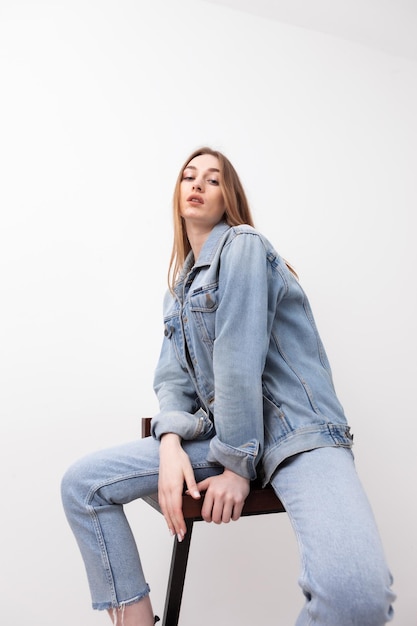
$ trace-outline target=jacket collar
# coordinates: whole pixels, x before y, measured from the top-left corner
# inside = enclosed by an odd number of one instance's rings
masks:
[[[224,233],[230,229],[230,227],[226,222],[222,221],[215,225],[211,231],[203,245],[198,258],[194,265],[195,268],[210,265],[218,248],[219,241],[223,237]]]
[[[189,273],[193,269],[211,265],[220,241],[224,235],[231,227],[226,222],[222,221],[214,226],[203,245],[198,258],[196,262],[194,262],[194,255],[192,251],[188,253],[176,284],[175,290],[182,284],[185,278]]]

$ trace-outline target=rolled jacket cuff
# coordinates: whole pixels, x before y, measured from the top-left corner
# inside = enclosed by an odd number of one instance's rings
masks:
[[[256,466],[260,447],[259,442],[255,439],[251,440],[238,449],[222,442],[215,436],[211,441],[208,456],[208,460],[220,463],[224,467],[249,480],[253,480],[257,478]]]
[[[175,433],[184,440],[203,439],[209,438],[214,433],[213,425],[207,414],[200,408],[195,414],[184,411],[162,411],[152,418],[151,427],[151,433],[154,438],[158,440],[165,434],[170,433]]]

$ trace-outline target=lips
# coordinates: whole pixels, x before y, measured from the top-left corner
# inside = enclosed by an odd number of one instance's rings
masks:
[[[187,202],[192,203],[200,204],[204,204],[204,201],[202,197],[198,195],[192,194],[187,198]]]

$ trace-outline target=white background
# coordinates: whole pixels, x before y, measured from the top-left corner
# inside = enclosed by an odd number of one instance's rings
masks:
[[[140,417],[157,411],[151,383],[162,337],[161,308],[171,244],[171,195],[180,164],[193,149],[205,143],[224,151],[236,166],[248,193],[257,225],[296,269],[308,294],[333,367],[336,386],[354,432],[357,466],[372,503],[395,580],[397,625],[417,626],[415,585],[417,512],[415,503],[416,371],[416,245],[415,241],[417,61],[199,0],[112,1],[108,0],[2,1],[0,5],[0,254],[1,266],[0,351],[1,469],[1,621],[9,626],[65,626],[109,623],[107,616],[92,611],[82,561],[61,509],[59,486],[62,473],[75,458],[90,451],[140,436]],[[297,586],[298,560],[296,543],[285,515],[244,520],[228,526],[196,525],[180,623],[184,626],[293,624],[303,601]],[[138,540],[156,611],[161,614],[172,543],[161,517],[140,501],[127,507]]]

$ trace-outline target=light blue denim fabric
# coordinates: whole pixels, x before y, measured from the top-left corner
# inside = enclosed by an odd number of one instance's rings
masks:
[[[302,566],[299,583],[307,600],[295,626],[375,626],[384,624],[393,618],[392,603],[396,597],[390,589],[392,577],[387,567],[378,531],[370,505],[356,473],[351,450],[331,447],[312,450],[292,457],[282,464],[274,474],[271,483],[286,509],[298,540]]]
[[[211,231],[196,264],[190,254],[174,295],[168,294],[164,306],[165,337],[155,376],[155,387],[161,409],[152,422],[153,437],[91,455],[71,466],[62,482],[63,504],[85,562],[94,608],[103,609],[134,603],[149,592],[135,543],[122,506],[157,490],[159,459],[159,439],[165,432],[178,432],[194,467],[197,481],[228,468],[250,479],[261,476],[266,484],[270,479],[285,506],[299,540],[302,559],[301,585],[307,600],[296,626],[382,626],[391,616],[390,579],[372,514],[355,473],[351,452],[352,439],[342,407],[335,394],[329,364],[306,297],[298,281],[265,238],[249,226],[229,227],[222,222]]]
[[[315,324],[308,300],[298,281],[269,242],[250,226],[230,227],[222,222],[213,229],[203,247],[196,263],[191,252],[187,258],[174,295],[168,292],[164,304],[165,335],[154,383],[161,410],[152,420],[152,435],[159,439],[164,433],[175,432],[184,439],[211,438],[209,458],[249,479],[262,476],[266,484],[282,460],[300,452],[324,446],[352,447],[352,437],[342,408],[335,393],[329,363]]]
[[[302,566],[300,584],[306,597],[306,604],[297,621],[297,626],[381,626],[391,619],[393,594],[389,591],[390,579],[373,516],[356,474],[350,449],[322,448],[295,456],[285,462],[273,475],[272,484],[285,506],[299,541]],[[150,437],[90,455],[74,464],[65,475],[62,485],[63,502],[68,519],[76,537],[84,560],[91,591],[93,607],[99,609],[118,607],[135,602],[149,593],[134,538],[124,513],[124,504],[157,490],[159,455],[159,443]],[[194,441],[182,443],[191,460],[197,480],[222,472],[222,467],[206,462],[210,441]],[[143,541],[154,541],[147,536]],[[277,563],[277,569],[286,565]],[[276,624],[272,616],[269,623]],[[275,540],[280,542],[278,533]]]
[[[118,607],[136,602],[149,593],[149,588],[145,580],[136,544],[122,506],[134,500],[158,491],[159,452],[159,442],[148,437],[94,453],[74,463],[67,471],[62,481],[62,499],[67,518],[78,543],[85,565],[92,598],[92,606],[96,609],[105,609]],[[198,482],[210,475],[221,473],[223,468],[207,460],[207,442],[184,442],[183,446],[191,459]]]

